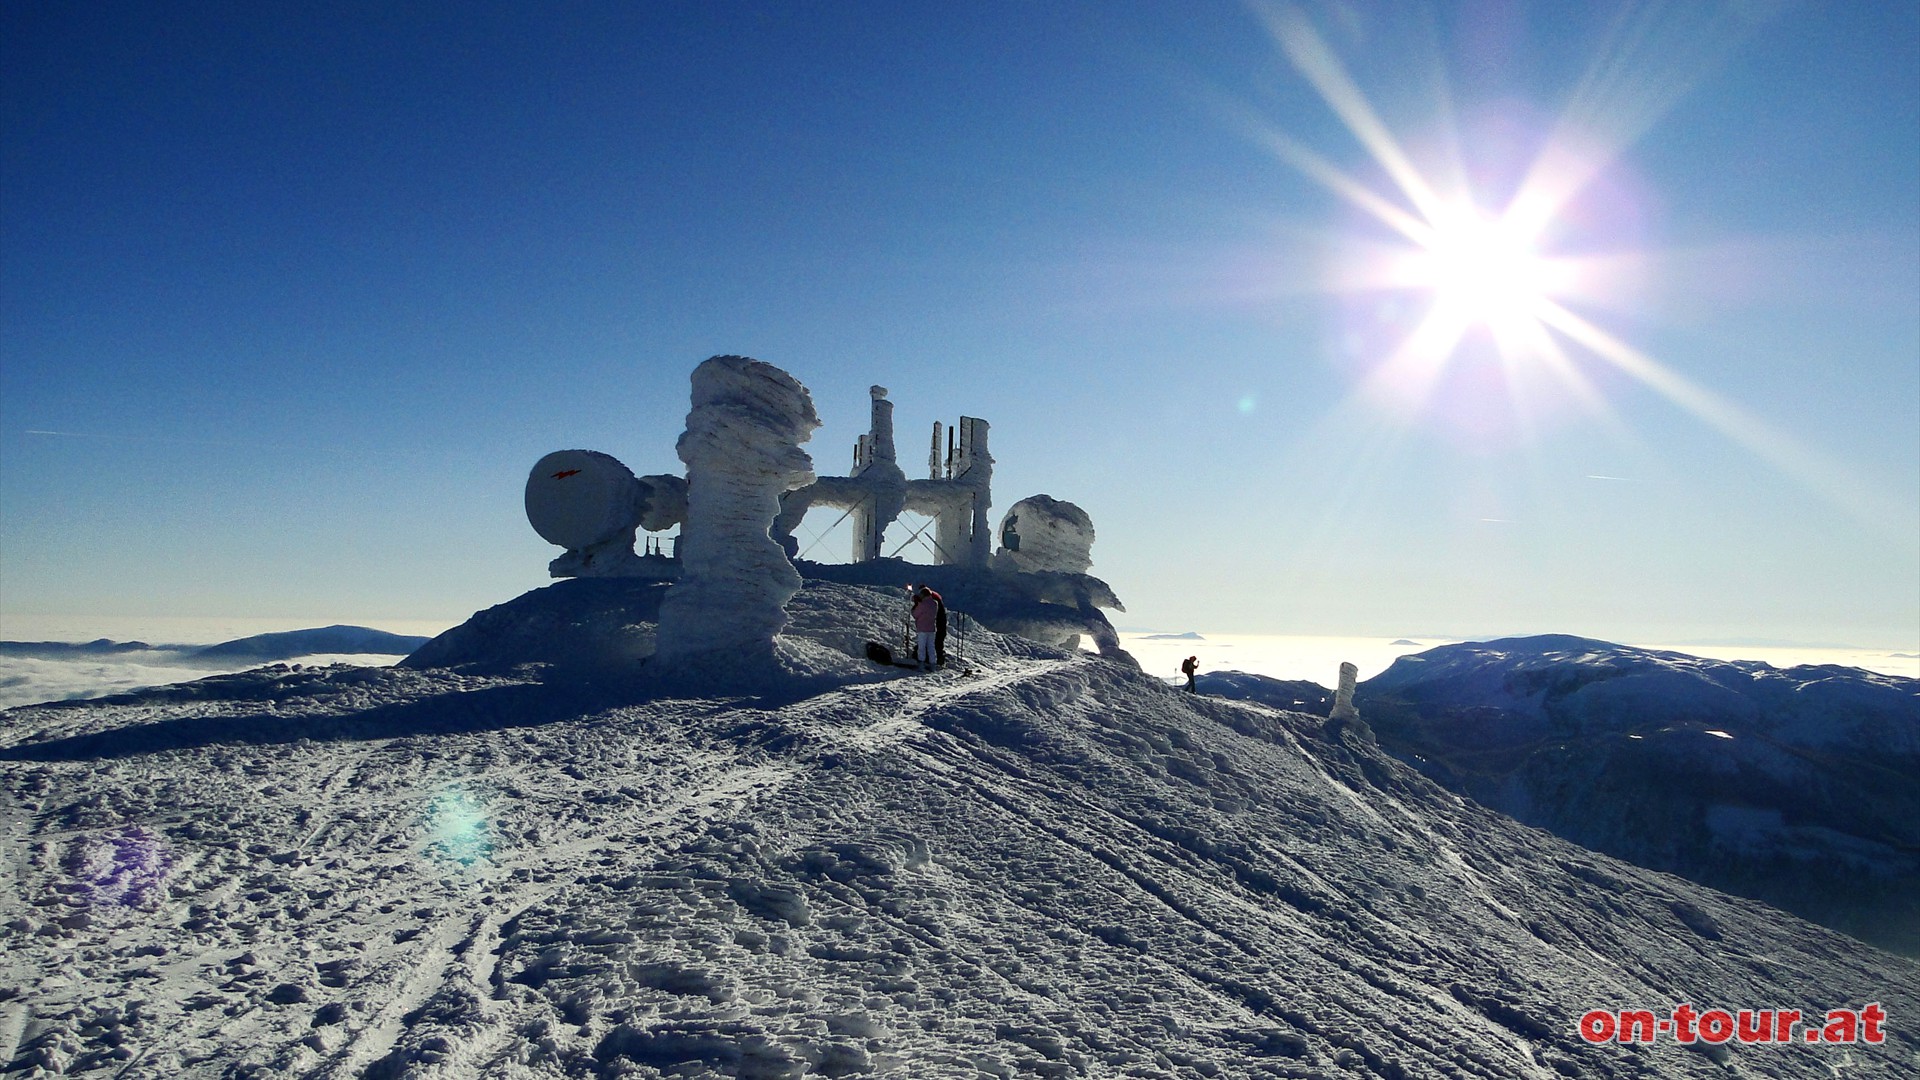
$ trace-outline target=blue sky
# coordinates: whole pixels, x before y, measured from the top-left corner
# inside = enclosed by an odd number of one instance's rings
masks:
[[[934,419],[976,414],[993,422],[996,512],[1041,491],[1086,507],[1099,529],[1095,568],[1129,604],[1126,626],[1246,632],[1405,635],[1571,632],[1631,641],[1750,638],[1920,649],[1920,5],[1262,5],[1072,3],[947,5],[690,3],[517,5],[9,5],[0,19],[0,615],[268,615],[335,620],[454,619],[542,584],[552,550],[526,526],[519,499],[529,465],[553,448],[603,449],[643,473],[674,470],[690,368],[711,353],[743,352],[787,368],[811,388],[825,424],[809,447],[821,472],[842,471],[874,381],[891,387],[907,463]],[[1557,308],[1580,320],[1548,331],[1564,363],[1503,354],[1489,322],[1433,358],[1427,392],[1410,392],[1388,360],[1448,294],[1444,285],[1337,288],[1421,249],[1350,195],[1418,210],[1390,165],[1334,106],[1348,84],[1422,178],[1496,218],[1549,146],[1588,166],[1529,251],[1595,272]]]

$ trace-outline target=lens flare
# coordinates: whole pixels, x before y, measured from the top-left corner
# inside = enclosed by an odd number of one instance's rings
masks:
[[[140,826],[132,826],[111,833],[82,840],[74,848],[67,859],[67,868],[83,897],[97,909],[107,908],[156,909],[163,897],[163,886],[173,866],[173,856],[164,838]]]
[[[1645,253],[1630,249],[1639,229],[1632,206],[1609,196],[1618,155],[1754,28],[1750,20],[1698,20],[1679,12],[1671,27],[1650,13],[1624,21],[1577,88],[1564,116],[1533,127],[1504,116],[1487,137],[1463,136],[1453,116],[1444,117],[1438,169],[1403,145],[1308,18],[1291,7],[1254,5],[1279,51],[1359,144],[1385,184],[1372,186],[1244,108],[1224,107],[1222,116],[1279,159],[1359,213],[1363,225],[1328,272],[1326,288],[1357,297],[1353,322],[1342,329],[1340,352],[1365,369],[1352,401],[1390,409],[1401,414],[1441,415],[1477,439],[1503,426],[1487,422],[1497,408],[1512,413],[1504,428],[1530,439],[1541,419],[1562,403],[1581,407],[1619,435],[1629,434],[1606,400],[1603,383],[1630,381],[1657,394],[1863,522],[1876,521],[1893,503],[1830,456],[1814,451],[1656,360],[1568,305],[1631,310]],[[1380,296],[1410,296],[1421,301],[1414,317],[1378,301]],[[1507,393],[1486,392],[1497,380]]]
[[[463,867],[470,867],[486,859],[492,851],[492,834],[487,807],[483,799],[461,786],[455,785],[441,791],[426,813],[429,852]]]

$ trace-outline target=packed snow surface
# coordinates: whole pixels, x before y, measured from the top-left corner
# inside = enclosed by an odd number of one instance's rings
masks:
[[[1911,1076],[1920,993],[1917,965],[1765,907],[1591,853],[1461,799],[1359,740],[1328,736],[1319,717],[1177,692],[1126,664],[975,630],[951,668],[925,677],[871,665],[850,649],[898,624],[897,593],[814,581],[792,600],[779,669],[760,667],[718,690],[683,668],[611,659],[573,666],[466,658],[454,667],[264,669],[102,701],[13,710],[0,721],[1,846],[10,881],[0,900],[0,1059],[19,1071],[91,1076],[540,1077],[1800,1077]],[[1883,1046],[1587,1045],[1574,1027],[1589,1008],[1857,1008],[1874,1001],[1891,1017]],[[514,629],[498,624],[477,638],[497,647]]]

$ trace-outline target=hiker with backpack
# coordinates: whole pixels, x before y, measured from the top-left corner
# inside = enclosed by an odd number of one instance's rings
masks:
[[[1189,656],[1181,665],[1180,669],[1186,678],[1185,692],[1197,694],[1196,679],[1198,663],[1197,656]]]

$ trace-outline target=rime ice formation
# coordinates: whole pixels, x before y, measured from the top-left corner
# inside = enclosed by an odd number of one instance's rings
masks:
[[[957,426],[947,430],[947,448],[944,460],[941,453],[942,427],[936,420],[933,430],[928,479],[909,482],[905,508],[936,519],[934,542],[940,563],[987,567],[992,546],[987,514],[991,501],[992,458],[987,447],[989,426],[985,420],[962,416]]]
[[[1329,716],[1329,731],[1335,731],[1344,727],[1367,742],[1375,741],[1374,733],[1360,715],[1353,703],[1358,671],[1357,666],[1350,662],[1341,662],[1339,669],[1339,678],[1334,700]]]
[[[1092,566],[1091,551],[1095,536],[1091,518],[1077,505],[1042,494],[1028,497],[1014,504],[1003,519],[1000,529],[1001,548],[995,557],[996,566],[1027,572],[1047,571],[1083,574]]]
[[[676,451],[688,467],[686,515],[681,534],[679,579],[662,602],[656,658],[669,660],[725,650],[745,655],[770,654],[772,643],[786,623],[784,605],[801,588],[801,578],[769,531],[785,492],[814,481],[812,460],[800,447],[820,424],[806,387],[777,367],[742,356],[716,356],[700,364],[692,374],[692,407]]]
[[[873,405],[870,432],[855,443],[853,467],[848,477],[821,477],[808,487],[787,493],[774,533],[791,555],[802,555],[791,533],[813,506],[843,507],[853,522],[853,562],[868,562],[883,557],[882,540],[889,525],[906,509],[933,519],[930,537],[923,528],[912,540],[925,539],[932,547],[938,564],[986,568],[991,547],[986,515],[991,502],[992,459],[987,449],[987,421],[964,416],[952,430],[935,421],[927,480],[907,480],[897,461],[891,403],[883,386],[870,389]],[[942,451],[942,432],[947,433],[944,457]]]

